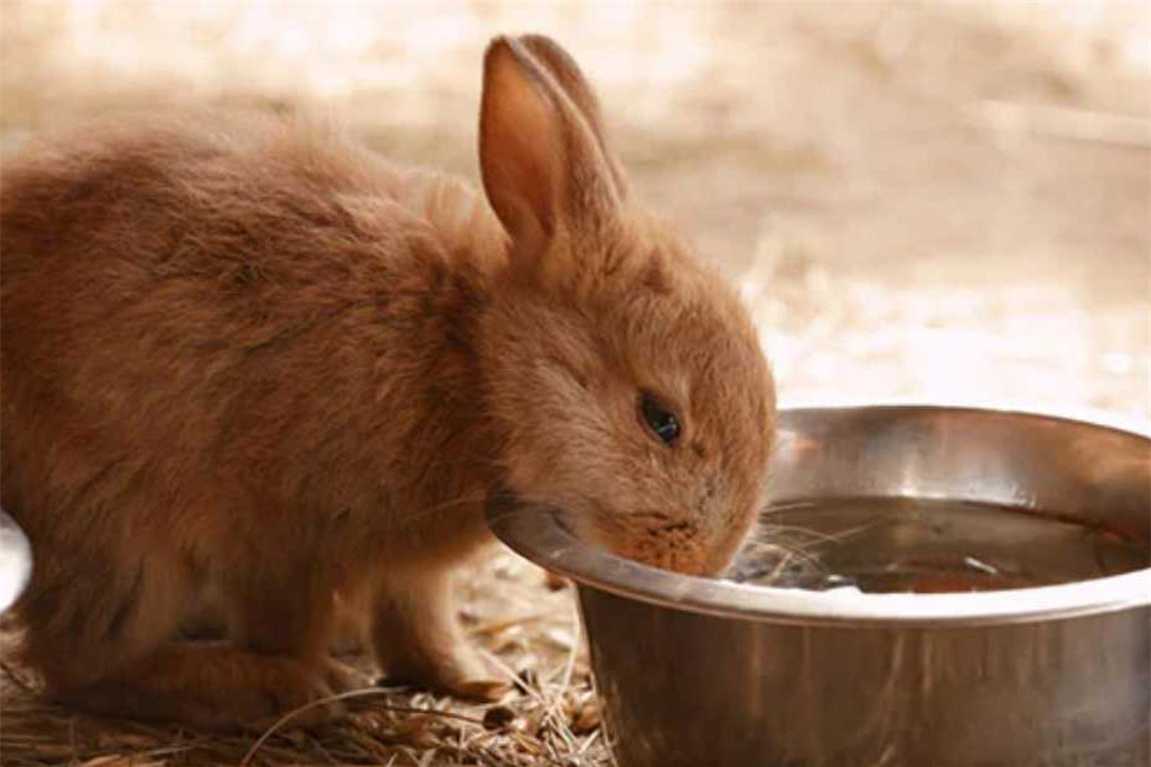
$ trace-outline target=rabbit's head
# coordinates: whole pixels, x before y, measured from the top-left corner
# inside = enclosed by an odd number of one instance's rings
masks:
[[[501,443],[501,465],[508,488],[521,499],[562,509],[575,532],[627,557],[682,573],[713,573],[723,569],[747,534],[762,500],[774,420],[773,382],[750,319],[733,290],[714,272],[700,264],[670,230],[631,206],[623,174],[607,148],[596,98],[573,60],[553,41],[539,36],[495,39],[486,53],[480,127],[481,170],[487,197],[508,236],[508,262],[495,283],[481,334],[485,395]]]

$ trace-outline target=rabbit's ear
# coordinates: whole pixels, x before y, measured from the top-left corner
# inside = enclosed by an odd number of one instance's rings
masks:
[[[558,79],[530,53],[523,40],[501,37],[489,44],[484,63],[484,83],[480,120],[480,162],[485,193],[513,243],[513,256],[539,253],[559,228],[595,230],[610,224],[618,214],[620,191],[589,120]],[[572,69],[585,94],[591,95],[578,70]]]
[[[617,195],[622,199],[626,196],[627,190],[625,178],[618,163],[608,148],[602,114],[597,96],[576,62],[567,51],[549,37],[537,34],[527,34],[518,38],[532,55],[553,77],[582,115],[595,136],[602,158],[609,167]]]

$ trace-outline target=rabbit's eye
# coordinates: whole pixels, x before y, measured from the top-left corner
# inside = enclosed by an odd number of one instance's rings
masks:
[[[640,397],[639,408],[642,419],[655,435],[667,445],[673,445],[677,440],[681,431],[681,426],[677,417],[665,407],[652,395],[648,393],[642,393]]]

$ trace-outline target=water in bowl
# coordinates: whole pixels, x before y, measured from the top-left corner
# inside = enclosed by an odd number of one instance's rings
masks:
[[[791,504],[768,509],[752,542],[741,552],[729,576],[734,580],[755,584],[825,591],[836,588],[856,588],[864,592],[952,592],[1000,590],[1064,583],[1124,573],[1151,566],[1151,547],[1147,541],[1130,540],[1114,532],[1030,510],[966,502],[914,499],[866,498]]]

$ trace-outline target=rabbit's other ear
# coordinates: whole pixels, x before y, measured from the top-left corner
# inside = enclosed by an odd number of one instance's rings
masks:
[[[609,226],[619,215],[620,195],[613,173],[588,118],[554,75],[535,58],[521,39],[498,37],[488,46],[484,62],[484,81],[480,120],[480,163],[485,192],[492,207],[511,239],[513,260],[537,258],[558,230],[598,231]],[[574,66],[571,70],[587,95],[591,92]]]
[[[609,167],[618,197],[623,200],[627,194],[626,179],[618,162],[609,150],[599,101],[591,85],[586,79],[575,60],[563,47],[547,36],[536,34],[520,36],[520,41],[556,81],[587,122],[595,137],[602,157]]]

